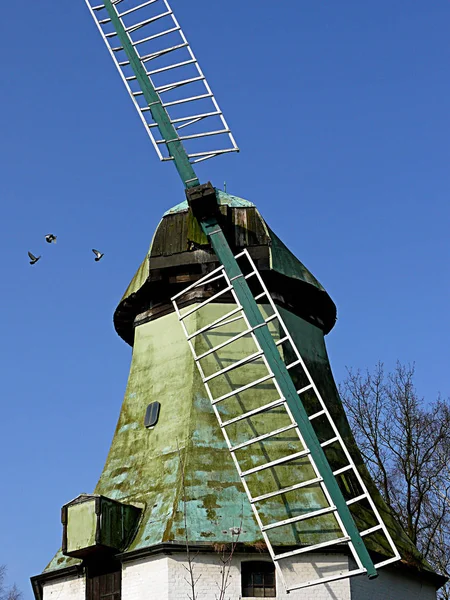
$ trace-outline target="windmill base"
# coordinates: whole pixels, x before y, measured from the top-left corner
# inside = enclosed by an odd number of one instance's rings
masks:
[[[370,581],[365,575],[299,590],[286,594],[280,581],[275,582],[275,597],[269,588],[263,589],[255,587],[256,596],[247,596],[243,586],[243,564],[253,561],[272,563],[265,553],[246,554],[233,555],[225,596],[225,600],[235,600],[254,599],[258,597],[271,597],[280,600],[436,600],[436,590],[433,584],[415,577],[409,572],[394,566],[381,569],[378,579]],[[121,566],[118,595],[114,595],[114,600],[183,600],[193,596],[189,583],[186,555],[181,553],[169,555],[160,554],[123,562]],[[81,568],[77,574],[62,576],[39,583],[41,600],[96,600],[96,596],[86,592],[86,576]],[[195,587],[197,600],[215,600],[220,597],[221,569],[220,554],[197,554],[194,564],[194,579],[199,578]],[[326,563],[333,572],[339,564],[348,569],[348,556],[335,554],[315,554],[315,563],[323,567]],[[303,571],[307,577],[315,569],[310,557],[296,561],[296,570]]]

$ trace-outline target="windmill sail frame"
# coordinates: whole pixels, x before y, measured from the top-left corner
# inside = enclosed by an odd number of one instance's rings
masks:
[[[195,361],[220,428],[223,434],[265,542],[287,592],[366,573],[370,576],[377,576],[361,559],[361,548],[355,544],[355,537],[347,531],[349,520],[330,493],[330,479],[322,469],[320,453],[332,444],[338,444],[347,464],[332,471],[334,483],[342,474],[350,472],[358,483],[360,492],[345,500],[346,509],[359,503],[369,505],[375,524],[358,532],[358,537],[363,538],[377,533],[382,536],[392,556],[375,563],[374,568],[379,568],[400,560],[400,555],[352,457],[285,323],[248,251],[244,250],[233,258],[241,265],[243,260],[247,266],[240,275],[230,276],[223,264],[173,297],[172,302]],[[302,407],[302,397],[307,393],[313,393],[320,408],[307,416],[309,425],[322,416],[326,419],[332,432],[331,437],[321,442],[319,452],[305,441],[308,437],[305,424],[296,419],[291,402],[283,393],[279,378],[269,363],[267,345],[257,338],[257,333],[264,329],[268,332],[270,322],[277,322],[280,337],[276,341],[271,332],[270,337],[278,355],[283,344],[288,343],[295,354],[295,359],[284,367],[290,378],[295,367],[300,366],[307,380],[306,385],[296,391],[298,407]],[[288,582],[286,576],[287,568],[283,568],[283,562],[290,568],[292,557],[340,544],[347,544],[357,568],[338,571],[332,575],[300,581]],[[330,514],[334,516],[340,533],[333,538],[313,544],[300,544],[295,548],[279,554],[270,538],[270,530],[325,516]],[[326,504],[323,508],[271,523],[264,523],[258,505],[267,500],[313,486],[320,486]],[[295,433],[304,449],[246,470],[242,468],[236,453],[244,448],[276,438],[288,431]],[[307,459],[314,474],[311,479],[304,481],[294,481],[288,486],[255,496],[249,486],[246,478],[267,469],[272,470],[282,463],[295,470],[295,461],[301,458]],[[265,432],[237,445],[231,439],[226,429],[242,420],[247,420],[275,409],[285,411],[289,421],[286,426]],[[251,388],[258,394],[258,385],[270,382],[276,389],[278,398],[249,411],[225,420],[218,407],[232,397],[237,398]],[[211,386],[214,380],[257,360],[263,360],[266,373],[261,377],[216,398]],[[254,343],[255,351],[212,373],[206,373],[201,363],[207,356],[218,355],[219,351],[250,335]],[[259,292],[253,299],[259,303],[269,305],[269,316],[264,316],[260,309],[261,323],[252,326],[248,318],[248,313],[237,295],[234,284],[237,279],[246,283],[251,279],[257,280]],[[190,331],[186,325],[187,319],[213,302],[225,302],[227,295],[232,297],[231,309],[217,319],[195,331]],[[223,330],[221,334],[226,340],[197,355],[195,344],[196,339],[239,320],[243,320],[245,325],[243,330],[227,337]],[[217,286],[221,280],[223,285],[206,300],[183,309],[183,297],[204,287]]]
[[[185,159],[192,165],[222,154],[240,151],[205,76],[167,0],[106,0],[101,4],[93,4],[93,0],[85,0],[91,14],[115,64],[160,160],[176,162]],[[199,183],[192,170],[190,177],[181,177],[188,188]],[[162,137],[154,135],[158,129]]]

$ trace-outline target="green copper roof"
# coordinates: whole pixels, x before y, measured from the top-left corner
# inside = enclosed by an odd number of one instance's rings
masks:
[[[184,542],[183,497],[185,492],[189,540],[193,542],[226,542],[230,540],[229,529],[243,524],[240,542],[252,546],[261,542],[261,535],[195,365],[175,314],[172,313],[137,327],[129,380],[119,420],[103,472],[94,493],[143,508],[143,514],[138,531],[127,552],[144,549],[165,542]],[[421,569],[429,570],[429,566],[422,561],[416,549],[395,521],[378,493],[364,466],[349,428],[331,373],[322,330],[282,309],[282,315],[314,378],[361,473],[373,495],[379,509],[405,561]],[[262,454],[272,460],[280,456],[280,443],[265,441],[253,449],[242,466],[250,469]],[[267,523],[288,516],[285,501],[279,502],[274,499],[266,504],[264,519]],[[144,427],[145,408],[153,401],[161,402],[160,418],[155,428],[149,430]],[[311,486],[300,507],[287,498],[291,511],[320,508],[317,491]],[[247,483],[261,494],[273,489],[273,474],[268,469],[263,476]],[[230,310],[228,305],[211,304],[201,318],[208,322]],[[320,539],[316,523],[306,528],[303,522],[301,532],[303,543],[315,543]],[[77,562],[58,553],[48,565],[47,570],[61,569]],[[293,544],[296,533],[292,528],[285,528],[274,541],[280,545]],[[277,472],[277,477],[292,476],[292,469],[297,469],[301,478],[311,478],[305,462],[299,461],[297,466],[289,466],[289,473]],[[259,397],[253,393],[240,399],[248,411]],[[249,435],[237,427],[228,433],[238,442]],[[271,430],[283,425],[277,413],[271,413]],[[222,410],[232,418],[238,408],[228,403]],[[185,464],[185,491],[182,486],[181,457]],[[383,553],[383,548],[373,539],[371,549]],[[247,427],[263,427],[256,417]],[[364,514],[356,512],[354,517],[364,522]],[[270,390],[264,386],[258,394],[269,394]],[[229,385],[236,386],[242,382],[233,380]],[[287,436],[286,443],[291,447],[292,439]],[[324,526],[333,528],[332,520]],[[249,350],[240,346],[239,353]],[[203,323],[199,320],[194,326],[200,327]],[[217,359],[211,358],[211,369]],[[256,370],[250,377],[258,376]]]

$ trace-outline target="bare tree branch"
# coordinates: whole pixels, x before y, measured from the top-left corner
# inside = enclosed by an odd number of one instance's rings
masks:
[[[414,365],[403,365],[398,362],[394,370],[386,375],[382,363],[378,363],[372,373],[348,370],[347,376],[340,387],[341,396],[358,445],[368,468],[376,484],[397,520],[401,523],[410,538],[434,568],[446,576],[450,573],[450,431],[450,402],[439,397],[435,402],[427,402],[418,396],[414,383]],[[439,592],[439,599],[450,600],[450,586],[445,586]]]

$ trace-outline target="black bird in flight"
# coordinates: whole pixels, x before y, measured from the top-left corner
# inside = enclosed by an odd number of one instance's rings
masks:
[[[95,249],[92,249],[92,251],[96,256],[94,260],[97,262],[105,255],[99,251]]]
[[[37,262],[38,262],[41,257],[42,256],[35,257],[32,253],[28,251],[28,255],[30,259],[30,264],[33,265]]]
[[[53,234],[47,234],[45,237],[46,242],[49,243],[56,243],[57,238],[58,237]]]

